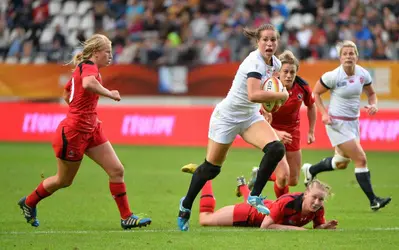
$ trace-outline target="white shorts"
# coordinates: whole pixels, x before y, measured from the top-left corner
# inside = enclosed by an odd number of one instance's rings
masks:
[[[241,135],[245,131],[253,124],[259,121],[265,121],[265,118],[259,113],[250,114],[247,119],[238,119],[232,115],[228,112],[224,112],[224,110],[216,107],[213,112],[211,116],[209,125],[208,138],[218,143],[223,144],[228,144],[232,143],[238,134]]]
[[[326,130],[331,143],[333,147],[354,139],[360,140],[359,124],[359,120],[354,120],[350,121],[333,119],[333,124],[331,125],[326,125]]]

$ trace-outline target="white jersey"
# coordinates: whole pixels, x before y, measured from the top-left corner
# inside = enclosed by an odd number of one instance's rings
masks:
[[[279,59],[273,55],[272,58],[272,66],[267,65],[262,56],[259,50],[256,50],[251,52],[239,66],[231,87],[225,99],[224,99],[218,104],[218,108],[233,116],[239,120],[244,119],[249,116],[260,110],[260,104],[249,101],[247,89],[247,82],[248,76],[260,77],[262,81],[272,76],[274,72],[278,72],[281,67],[281,63]]]
[[[320,81],[323,86],[329,89],[331,93],[330,104],[328,110],[329,114],[333,116],[350,117],[350,118],[359,117],[360,113],[360,97],[362,93],[363,87],[372,83],[372,79],[368,71],[362,67],[358,65],[355,66],[355,71],[353,76],[348,76],[345,72],[342,65],[332,71],[329,71],[322,75]]]

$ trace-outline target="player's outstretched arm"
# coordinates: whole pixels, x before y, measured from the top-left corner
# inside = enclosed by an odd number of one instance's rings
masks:
[[[320,225],[314,228],[315,229],[336,229],[338,224],[338,221],[336,220],[333,220],[329,221],[326,223]]]
[[[270,216],[266,216],[263,221],[261,225],[261,228],[264,229],[284,230],[306,230],[305,228],[301,227],[286,225],[276,224]]]
[[[107,97],[112,99],[116,101],[120,101],[120,99],[121,99],[118,91],[114,90],[111,91],[102,86],[93,75],[89,75],[91,76],[84,77],[82,82],[83,88],[93,92],[99,95]]]

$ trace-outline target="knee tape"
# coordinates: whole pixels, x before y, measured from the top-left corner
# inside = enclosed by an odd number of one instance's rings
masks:
[[[332,159],[331,166],[332,164],[333,169],[337,169],[337,164],[342,163],[348,163],[352,160],[349,158],[347,158],[342,156],[338,154],[335,154],[333,158]]]
[[[195,173],[199,175],[202,178],[207,180],[211,180],[215,178],[221,171],[221,167],[219,166],[214,165],[205,160],[203,164],[196,169]]]

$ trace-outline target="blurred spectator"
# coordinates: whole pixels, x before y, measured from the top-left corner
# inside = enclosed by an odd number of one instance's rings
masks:
[[[5,18],[0,18],[0,57],[1,61],[4,59],[8,51],[10,44],[10,33],[9,29],[6,24]]]
[[[264,23],[273,23],[281,35],[278,53],[287,48],[302,60],[312,60],[333,59],[337,57],[336,44],[343,40],[352,40],[358,45],[361,59],[397,60],[399,51],[399,5],[397,0],[258,0],[87,0],[88,8],[82,12],[84,16],[77,17],[81,24],[78,29],[68,27],[68,15],[64,21],[62,14],[53,14],[49,8],[49,0],[3,0],[4,5],[0,5],[3,13],[0,19],[0,57],[8,56],[20,58],[25,62],[39,54],[46,53],[48,61],[63,64],[64,57],[72,51],[77,51],[76,41],[82,42],[93,33],[105,33],[112,39],[115,59],[113,63],[140,63],[152,65],[169,64],[194,65],[200,63],[209,64],[243,60],[254,47],[242,33],[243,27],[257,27]],[[64,0],[62,0],[59,12],[63,11]],[[61,33],[60,25],[67,33]],[[76,1],[78,6],[84,1]]]
[[[25,37],[25,32],[23,28],[21,27],[16,27],[12,32],[10,36],[10,47],[7,56],[10,57],[19,57],[21,52],[22,52],[22,47]]]

